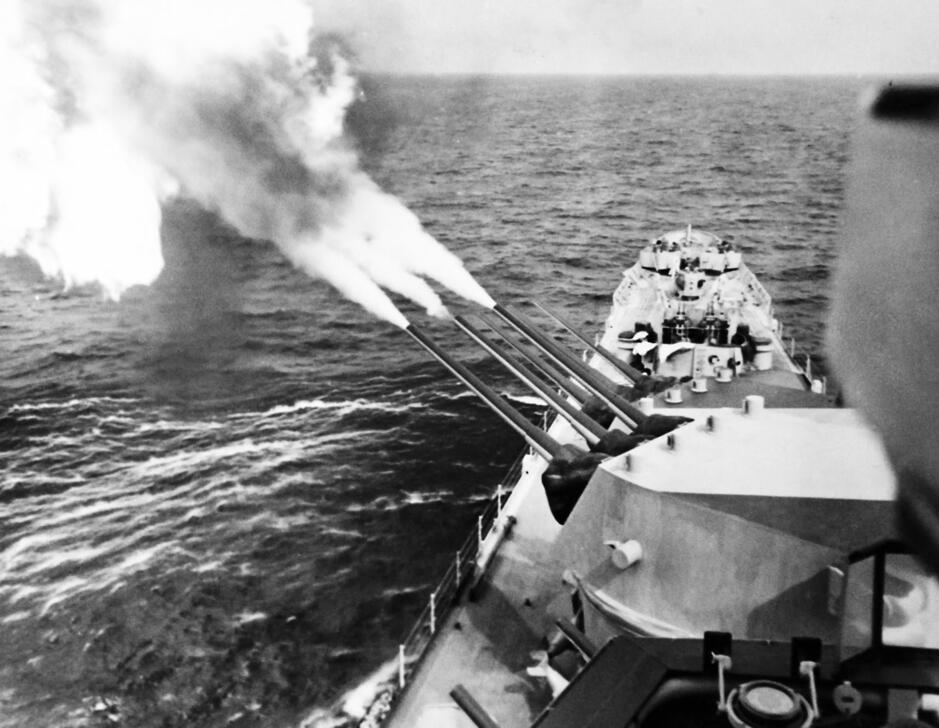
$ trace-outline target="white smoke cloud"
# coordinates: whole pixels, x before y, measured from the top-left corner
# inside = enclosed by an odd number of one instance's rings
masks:
[[[49,212],[49,202],[56,161],[55,139],[61,132],[61,121],[52,108],[55,93],[39,73],[34,58],[38,51],[24,42],[14,31],[21,26],[18,8],[9,3],[0,4],[0,98],[4,99],[4,111],[0,116],[0,198],[4,207],[0,214],[0,251],[11,252],[17,245],[26,249],[34,244],[34,236],[45,227]]]
[[[381,288],[406,296],[438,315],[445,310],[426,277],[487,306],[493,302],[453,255],[423,230],[418,219],[395,198],[381,191],[358,167],[355,153],[343,138],[344,114],[359,92],[348,64],[334,48],[312,54],[312,12],[302,0],[0,0],[0,92],[11,110],[0,122],[0,199],[15,203],[0,212],[0,253],[32,255],[46,274],[62,279],[67,286],[96,282],[114,299],[131,285],[152,282],[162,267],[159,236],[161,202],[179,189],[213,209],[246,236],[274,240],[296,266],[325,280],[379,316],[402,326],[407,323]]]

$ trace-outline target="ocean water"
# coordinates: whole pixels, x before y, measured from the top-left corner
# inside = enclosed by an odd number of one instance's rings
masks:
[[[0,726],[292,726],[327,722],[334,706],[391,656],[522,442],[405,335],[290,267],[271,244],[243,239],[195,204],[178,200],[164,212],[165,271],[152,287],[135,289],[116,304],[91,291],[63,292],[25,259],[0,259]],[[827,291],[843,199],[844,175],[861,82],[851,79],[370,78],[348,121],[370,174],[414,209],[429,230],[457,254],[497,300],[521,307],[536,298],[591,332],[600,328],[622,271],[649,237],[691,223],[733,239],[775,299],[779,316],[805,349],[822,355]],[[517,399],[525,391],[451,326],[402,303],[405,314],[499,389]],[[472,312],[472,306],[449,299],[455,310]],[[534,420],[539,410],[518,404]]]

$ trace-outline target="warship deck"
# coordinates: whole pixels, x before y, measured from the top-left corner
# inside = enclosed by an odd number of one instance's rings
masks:
[[[553,630],[555,618],[569,617],[571,588],[561,578],[567,569],[597,576],[597,549],[602,540],[603,523],[592,518],[596,544],[585,545],[573,536],[579,513],[599,506],[589,495],[602,487],[598,471],[563,531],[551,516],[539,477],[547,463],[537,455],[527,455],[521,480],[504,507],[503,516],[514,516],[517,521],[490,564],[482,589],[474,590],[474,600],[464,591],[451,613],[438,624],[434,641],[385,724],[393,727],[472,726],[472,722],[458,710],[448,693],[461,683],[502,728],[525,728],[531,724],[552,698],[544,679],[528,675],[527,668],[537,664],[531,653],[544,648],[545,635]],[[708,414],[728,420],[739,417],[742,397],[755,394],[764,397],[768,423],[775,418],[797,418],[804,428],[803,443],[824,440],[812,457],[833,461],[819,475],[824,481],[852,451],[860,453],[852,471],[878,483],[869,497],[877,500],[892,489],[892,476],[874,435],[853,411],[832,408],[830,398],[804,390],[804,380],[796,371],[751,372],[728,383],[709,382],[709,392],[693,392],[688,384],[682,386],[682,405],[666,405],[662,395],[655,397],[655,411],[697,418],[686,427],[700,429]],[[749,443],[737,426],[725,427],[725,437],[742,440],[736,451],[735,467],[740,473],[765,471],[765,448],[773,439],[772,428],[760,427]],[[800,523],[761,524],[772,535],[781,533],[778,548],[793,530],[793,538],[804,538],[806,529],[824,533],[825,528],[804,511],[793,515]],[[671,490],[668,462],[649,467],[641,488]],[[682,440],[686,464],[698,452],[706,463],[707,441],[689,430]],[[633,457],[648,460],[666,457],[664,437],[633,450]],[[606,480],[623,478],[623,455],[601,465]],[[549,431],[560,441],[571,442],[578,439],[566,422],[558,419]],[[764,479],[753,494],[784,487],[784,473]],[[673,605],[669,619],[690,626],[698,615],[681,615],[681,605]],[[674,494],[678,499],[694,496],[721,498],[705,488]],[[851,488],[834,483],[841,495],[858,495]],[[704,509],[726,512],[725,504],[709,504]],[[777,453],[777,461],[785,463],[787,453]],[[742,519],[754,516],[743,511],[735,515]],[[713,482],[716,471],[700,482]],[[803,488],[818,488],[818,483],[804,484]],[[597,582],[610,589],[602,578]],[[806,526],[807,520],[819,528]]]

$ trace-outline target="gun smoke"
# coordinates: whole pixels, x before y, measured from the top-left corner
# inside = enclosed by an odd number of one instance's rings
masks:
[[[336,43],[316,43],[312,12],[304,0],[138,0],[4,0],[0,6],[0,92],[7,110],[0,120],[0,194],[6,205],[0,216],[0,253],[31,255],[46,274],[61,279],[67,287],[96,283],[114,300],[132,285],[152,283],[163,267],[160,243],[161,202],[183,193],[217,213],[245,236],[274,241],[295,266],[326,281],[377,315],[402,327],[408,323],[382,288],[403,295],[439,316],[446,311],[427,278],[486,306],[494,303],[458,260],[423,229],[417,217],[396,198],[382,191],[359,167],[356,154],[343,135],[345,112],[360,92],[350,66]]]

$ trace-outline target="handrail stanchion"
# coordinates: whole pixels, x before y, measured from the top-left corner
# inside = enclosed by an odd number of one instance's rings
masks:
[[[442,598],[444,606],[443,617],[447,616],[450,604],[456,602],[462,574],[467,568],[467,564],[473,564],[482,552],[485,528],[493,522],[493,514],[496,513],[496,518],[501,518],[503,497],[514,488],[504,488],[501,483],[497,486],[495,506],[490,501],[483,514],[478,515],[475,540],[472,533],[468,534],[465,542],[455,553],[453,562],[454,576],[452,599],[448,595],[450,573],[449,569],[434,591],[431,592],[428,605],[418,618],[403,643],[399,644],[398,655],[398,689],[403,691],[407,682],[407,654],[413,664],[418,664],[426,652],[437,630],[437,602]],[[524,451],[512,465],[502,482],[516,483],[523,469]],[[510,528],[514,519],[510,517],[506,527]],[[425,629],[429,629],[430,636],[426,637]]]
[[[398,654],[398,676],[399,688],[403,689],[406,683],[405,664],[405,648],[404,644],[400,644]]]

